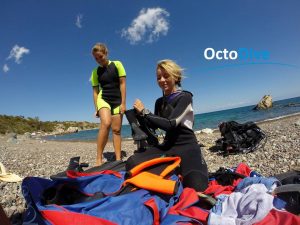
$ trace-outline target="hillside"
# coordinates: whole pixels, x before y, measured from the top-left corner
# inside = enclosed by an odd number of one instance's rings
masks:
[[[0,115],[0,134],[12,133],[23,134],[27,132],[33,133],[31,132],[53,133],[60,133],[67,132],[68,128],[75,127],[79,130],[83,130],[97,128],[99,124],[83,121],[85,122],[69,121],[40,121],[38,117],[32,118],[30,117],[26,118],[23,116],[16,116]]]

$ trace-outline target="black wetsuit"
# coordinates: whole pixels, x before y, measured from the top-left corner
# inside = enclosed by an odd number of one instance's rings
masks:
[[[125,70],[121,62],[119,61],[109,61],[109,64],[105,67],[99,66],[93,70],[91,77],[92,86],[99,86],[100,84],[100,98],[104,99],[111,107],[112,109],[120,105],[122,100],[121,96],[120,85],[120,77],[125,77],[126,75]]]
[[[192,128],[194,119],[192,104],[192,93],[185,91],[179,91],[167,96],[165,96],[158,99],[155,104],[155,114],[151,113],[145,116],[145,120],[153,127],[159,128],[166,131],[164,142],[163,144],[149,149],[141,153],[136,153],[136,158],[140,154],[158,154],[177,155],[181,157],[181,172],[183,176],[183,182],[184,186],[191,187],[198,191],[202,191],[206,189],[208,184],[208,172],[206,163],[201,153],[201,149],[197,142],[194,132]]]

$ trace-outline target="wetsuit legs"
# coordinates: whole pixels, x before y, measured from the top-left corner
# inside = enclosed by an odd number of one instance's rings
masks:
[[[183,176],[183,184],[185,187],[189,187],[193,188],[197,191],[204,191],[208,186],[208,172],[207,165],[201,153],[200,147],[196,143],[194,144],[190,144],[187,146],[176,146],[175,149],[172,149],[172,152],[177,155],[181,157],[181,172]]]
[[[175,146],[174,146],[167,150],[162,148],[152,147],[143,152],[137,152],[127,160],[126,165],[126,170],[130,170],[135,166],[143,162],[151,159],[157,157],[161,157],[162,155],[171,156],[177,156],[181,157],[181,162],[180,167],[183,178],[183,186],[192,188],[198,191],[203,191],[207,188],[208,184],[208,171],[206,163],[201,153],[201,149],[197,143],[188,144]]]

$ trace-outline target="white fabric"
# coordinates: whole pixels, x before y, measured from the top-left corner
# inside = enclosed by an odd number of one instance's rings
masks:
[[[252,184],[238,192],[234,192],[224,199],[222,206],[222,210],[221,215],[211,212],[209,216],[208,225],[250,225],[257,222],[261,221],[270,211],[273,207],[273,196],[267,193],[267,188],[262,184]]]

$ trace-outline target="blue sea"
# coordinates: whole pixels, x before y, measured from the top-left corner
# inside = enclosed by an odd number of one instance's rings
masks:
[[[195,116],[194,131],[200,130],[206,128],[216,129],[219,123],[233,120],[242,123],[249,121],[257,122],[280,117],[300,112],[300,97],[295,97],[297,98],[293,98],[276,101],[273,102],[273,108],[266,110],[260,110],[256,111],[252,110],[254,107],[254,105],[225,110],[206,113],[196,114]],[[90,130],[81,131],[77,133],[63,135],[49,136],[45,138],[48,140],[73,141],[96,141],[98,129]],[[126,139],[131,137],[131,130],[129,125],[122,125],[122,138]],[[111,139],[111,133],[110,136]]]

